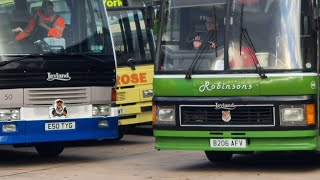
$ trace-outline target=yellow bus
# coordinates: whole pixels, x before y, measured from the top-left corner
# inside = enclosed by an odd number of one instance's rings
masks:
[[[147,29],[145,24],[146,20],[146,8],[142,0],[105,0],[105,4],[108,10],[108,16],[112,35],[114,39],[114,43],[117,61],[117,82],[116,95],[117,99],[116,103],[119,110],[119,139],[121,139],[128,128],[138,125],[152,122],[152,111],[153,83],[154,52],[155,46],[153,34],[151,29]]]

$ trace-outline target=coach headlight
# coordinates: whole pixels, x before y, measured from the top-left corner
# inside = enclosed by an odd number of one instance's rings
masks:
[[[20,111],[18,110],[12,110],[11,113],[11,120],[19,120],[20,118]]]
[[[110,113],[110,106],[108,105],[100,105],[99,107],[99,111],[100,115],[108,116]]]
[[[175,114],[175,106],[157,106],[156,114],[156,118],[157,120],[156,124],[161,125],[176,125]]]
[[[153,90],[151,89],[147,89],[149,90],[143,90],[143,98],[149,98],[153,97]]]
[[[6,121],[15,120],[19,120],[20,118],[20,110],[18,109],[0,109],[0,121]]]
[[[280,106],[280,122],[281,126],[301,126],[306,125],[305,106],[306,105],[284,105]]]
[[[97,106],[93,106],[92,109],[92,116],[97,116],[98,115],[98,111],[99,111]]]
[[[110,105],[94,105],[92,108],[92,115],[95,116],[106,116],[110,115]]]

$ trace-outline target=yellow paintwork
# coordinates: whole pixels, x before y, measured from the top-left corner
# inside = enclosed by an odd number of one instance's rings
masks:
[[[125,114],[119,114],[120,118],[119,125],[128,125],[148,122],[152,122],[152,111],[141,112],[141,107],[152,107],[152,97],[146,98],[143,97],[143,90],[153,90],[153,65],[140,65],[136,66],[136,70],[132,70],[131,68],[127,67],[118,67],[117,72],[117,106],[120,112],[125,112]],[[136,116],[135,118],[121,119],[125,116]],[[131,76],[135,76],[134,80],[132,80]],[[136,80],[139,79],[139,82]]]
[[[153,81],[153,65],[139,65],[141,66],[136,66],[136,70],[131,70],[131,68],[127,67],[118,67],[117,72],[117,87],[121,89],[121,88],[134,85],[152,85]],[[135,82],[130,81],[129,83],[125,83],[121,77],[126,76],[131,76],[134,74],[146,74],[145,82],[133,83]]]
[[[140,105],[142,104],[139,104],[134,107],[132,106],[128,107],[124,107],[121,109],[125,109],[127,110],[127,114],[125,115],[136,115],[136,117],[134,118],[123,119],[119,119],[119,125],[129,125],[142,123],[151,122],[152,120],[152,111],[141,112],[140,109]],[[148,103],[151,107],[152,102]]]

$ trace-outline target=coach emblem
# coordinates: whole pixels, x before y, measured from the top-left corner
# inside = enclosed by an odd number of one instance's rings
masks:
[[[222,120],[225,122],[230,122],[231,120],[231,114],[230,110],[223,110],[222,113]]]

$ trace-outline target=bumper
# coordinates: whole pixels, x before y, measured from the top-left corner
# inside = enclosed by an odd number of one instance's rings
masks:
[[[152,111],[148,111],[146,112],[142,112],[138,114],[134,114],[126,116],[119,117],[119,125],[126,125],[137,124],[150,122],[151,125],[152,119]]]
[[[118,117],[98,117],[96,118],[68,119],[46,120],[42,120],[30,121],[32,120],[24,121],[22,120],[18,121],[4,122],[0,122],[0,144],[17,144],[32,143],[60,141],[88,140],[91,139],[101,139],[116,138],[118,135]],[[75,128],[67,130],[45,130],[45,123],[56,123],[58,122],[75,122]],[[2,127],[6,124],[16,124],[16,132],[3,132]],[[107,127],[99,127],[98,125],[101,120],[105,120],[109,123]]]
[[[141,102],[137,103],[134,105],[121,106],[121,104],[118,104],[119,118],[119,125],[128,125],[144,123],[150,122],[151,124],[152,120],[152,105],[151,101],[147,101],[149,102]]]
[[[161,150],[195,150],[218,151],[285,151],[290,151],[309,150],[313,151],[317,150],[318,145],[317,130],[285,131],[249,131],[238,133],[240,132],[218,132],[223,135],[211,135],[210,132],[200,131],[176,131],[158,130],[154,130],[155,141],[155,148]],[[225,139],[247,139],[247,146],[244,148],[214,148],[210,147],[210,139],[218,139],[216,138]],[[238,134],[240,135],[231,135],[234,133]]]

